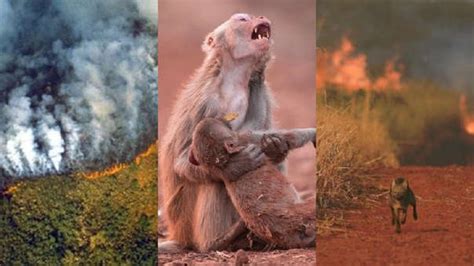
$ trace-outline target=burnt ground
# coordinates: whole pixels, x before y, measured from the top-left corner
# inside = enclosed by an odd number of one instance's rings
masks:
[[[399,169],[383,170],[377,173],[376,183],[380,186],[388,189],[392,178],[401,175],[409,179],[410,185],[417,198],[418,221],[414,221],[411,207],[409,210],[406,224],[402,226],[402,234],[396,234],[391,223],[391,216],[387,201],[387,193],[359,209],[348,211],[345,216],[346,226],[336,233],[319,237],[317,244],[317,255],[318,265],[474,265],[474,167],[456,167],[403,167]]]

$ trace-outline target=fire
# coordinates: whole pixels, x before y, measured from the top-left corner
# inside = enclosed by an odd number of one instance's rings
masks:
[[[474,135],[474,116],[473,114],[469,114],[467,106],[467,98],[465,95],[461,95],[460,100],[460,112],[462,117],[463,123],[464,128],[467,133],[471,135]]]
[[[400,80],[401,78],[401,72],[400,72],[395,69],[396,59],[391,59],[386,63],[385,68],[385,72],[383,76],[378,78],[373,85],[374,88],[377,89],[383,90],[388,88],[392,88],[398,90],[401,88]]]
[[[343,37],[339,48],[332,52],[326,52],[319,50],[317,54],[317,61],[316,84],[317,88],[321,89],[330,84],[338,86],[351,91],[360,89],[375,90],[382,90],[390,88],[399,90],[401,87],[400,82],[401,76],[401,72],[397,69],[396,58],[387,61],[384,74],[373,81],[369,78],[367,71],[367,56],[364,54],[356,54],[354,45],[347,37]]]
[[[87,179],[96,179],[101,177],[108,176],[115,174],[129,167],[131,165],[129,164],[124,163],[120,163],[105,169],[101,171],[96,171],[85,173],[81,173],[80,176]],[[143,159],[149,156],[154,153],[156,153],[156,144],[152,144],[149,148],[135,157],[134,162],[135,164],[139,165]]]

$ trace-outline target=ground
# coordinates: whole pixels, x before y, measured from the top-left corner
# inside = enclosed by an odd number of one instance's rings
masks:
[[[396,234],[391,223],[391,216],[387,201],[387,192],[381,195],[359,209],[348,211],[345,217],[346,227],[338,232],[319,237],[317,241],[317,254],[318,266],[323,265],[474,265],[474,188],[474,167],[452,167],[439,168],[429,167],[403,167],[399,169],[382,170],[377,173],[376,183],[388,189],[392,178],[401,175],[409,179],[410,185],[417,198],[418,221],[414,221],[411,207],[408,213],[407,223],[403,225],[401,234]]]
[[[303,266],[306,265],[315,265],[316,257],[314,249],[294,249],[290,250],[279,250],[267,252],[244,252],[244,256],[248,257],[248,260],[251,265],[299,265]],[[165,265],[169,263],[169,265],[235,265],[236,256],[236,252],[220,252],[198,253],[191,252],[184,254],[177,254],[173,255],[169,254],[159,254],[159,265]]]

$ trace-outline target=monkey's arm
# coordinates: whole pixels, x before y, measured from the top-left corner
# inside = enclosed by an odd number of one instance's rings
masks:
[[[253,144],[249,144],[246,148],[238,153],[233,155],[225,166],[222,170],[225,178],[231,181],[237,180],[241,176],[260,167],[265,161],[265,155],[258,145]]]
[[[254,170],[261,166],[265,161],[265,156],[260,147],[254,144],[248,144],[246,148],[231,157],[223,166],[213,165],[196,165],[192,163],[189,154],[189,148],[184,151],[175,163],[175,170],[178,175],[186,178],[192,182],[203,183],[211,181],[221,181],[228,180],[233,181],[250,171]]]
[[[278,163],[284,160],[289,150],[295,149],[301,147],[307,143],[311,141],[315,146],[316,136],[316,128],[302,128],[300,129],[280,130],[258,131],[244,133],[247,134],[244,136],[248,141],[250,143],[260,144],[265,154],[276,163]]]

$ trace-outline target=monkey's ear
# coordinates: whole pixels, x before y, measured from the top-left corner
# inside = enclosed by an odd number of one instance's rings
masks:
[[[238,145],[235,141],[231,140],[226,140],[228,141],[224,141],[224,146],[226,150],[229,154],[232,154],[237,153],[244,149],[244,146],[240,145]]]
[[[199,166],[199,162],[197,161],[195,157],[192,149],[190,149],[188,157],[189,162],[194,165],[197,166]]]
[[[216,44],[215,38],[213,34],[214,33],[209,33],[206,37],[202,45],[202,50],[207,53],[208,52],[214,48]]]

